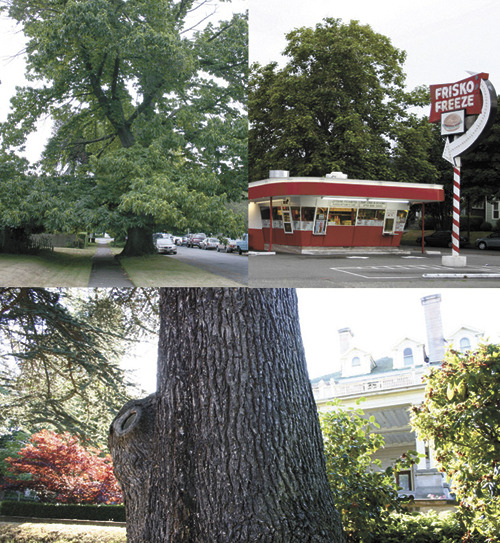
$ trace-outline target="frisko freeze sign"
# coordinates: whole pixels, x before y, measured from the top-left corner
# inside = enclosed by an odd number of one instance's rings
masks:
[[[488,74],[482,73],[452,84],[430,85],[431,99],[431,112],[429,122],[435,122],[440,120],[441,114],[452,111],[465,110],[467,114],[478,114],[481,112],[482,104],[480,86],[480,81],[483,79],[488,80]]]
[[[454,165],[459,156],[477,144],[494,122],[497,105],[497,99],[494,87],[488,80],[489,74],[482,72],[457,82],[430,86],[431,100],[431,111],[428,122],[441,122],[441,134],[447,136],[443,157]]]

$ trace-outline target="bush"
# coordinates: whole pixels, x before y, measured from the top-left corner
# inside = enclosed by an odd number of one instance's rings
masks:
[[[481,223],[483,222],[483,218],[481,217],[474,216],[469,218],[467,217],[460,217],[460,229],[463,230],[468,230],[470,224],[470,230],[473,231],[477,231],[481,230]]]
[[[431,216],[425,216],[424,220],[424,224],[425,230],[434,230],[438,229],[439,225],[439,219],[436,218]],[[422,227],[422,220],[420,219],[418,223],[418,226],[420,230]]]
[[[97,505],[53,504],[34,502],[12,501],[4,501],[0,503],[0,515],[6,516],[63,519],[91,520],[125,522],[125,510],[123,505]]]
[[[438,514],[434,512],[424,514],[420,513],[406,514],[395,514],[391,515],[391,522],[381,528],[379,527],[374,527],[374,534],[369,543],[460,543],[464,542],[471,543],[486,543],[486,539],[481,536],[468,534],[460,523],[455,513],[444,513]]]
[[[379,449],[383,448],[385,444],[384,438],[373,430],[378,426],[373,416],[366,420],[362,409],[343,409],[337,401],[331,403],[332,411],[319,413],[323,434],[328,477],[336,505],[342,517],[342,522],[346,538],[349,543],[369,542],[373,531],[371,524],[381,527],[389,520],[391,511],[402,511],[402,501],[398,494],[398,487],[394,474],[398,470],[408,468],[414,461],[412,452],[407,453],[404,460],[395,461],[394,466],[382,471],[380,461],[372,459],[372,455]]]
[[[481,223],[480,227],[480,231],[492,231],[492,224],[486,221],[485,221]]]
[[[500,219],[496,221],[495,225],[495,229],[496,231],[500,231]]]

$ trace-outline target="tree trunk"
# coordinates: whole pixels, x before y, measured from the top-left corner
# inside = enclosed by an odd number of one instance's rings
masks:
[[[295,292],[291,290],[255,289],[162,289],[160,303],[161,321],[158,368],[158,390],[152,413],[154,424],[151,442],[149,431],[133,434],[142,416],[122,412],[113,424],[110,443],[118,477],[124,487],[127,503],[129,543],[335,543],[343,541],[340,518],[334,506],[325,471],[322,440],[314,401],[306,369],[300,333]],[[126,478],[124,465],[132,466],[140,473]],[[133,427],[121,439],[115,431]],[[128,450],[142,451],[130,456]]]
[[[127,232],[127,238],[125,246],[119,256],[139,256],[151,254],[156,254],[156,249],[152,237],[153,233],[151,229],[136,227],[130,227]]]

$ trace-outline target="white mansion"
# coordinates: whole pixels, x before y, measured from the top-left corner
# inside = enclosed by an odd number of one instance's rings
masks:
[[[403,494],[411,495],[417,500],[439,499],[445,500],[450,498],[449,486],[443,475],[436,470],[432,448],[411,430],[409,422],[409,407],[423,402],[425,386],[422,378],[430,366],[440,366],[447,346],[452,345],[457,350],[467,351],[476,347],[482,338],[481,331],[468,327],[462,327],[446,338],[443,334],[440,306],[441,298],[439,294],[422,298],[426,321],[427,343],[408,337],[401,338],[393,347],[388,356],[374,361],[370,353],[357,347],[350,328],[339,329],[340,341],[340,371],[312,380],[314,396],[319,409],[327,409],[328,401],[339,398],[343,406],[355,406],[360,397],[366,399],[360,406],[367,416],[374,416],[385,439],[385,447],[376,454],[382,462],[382,468],[386,467],[408,450],[415,450],[426,456],[413,470],[398,474],[398,480]]]

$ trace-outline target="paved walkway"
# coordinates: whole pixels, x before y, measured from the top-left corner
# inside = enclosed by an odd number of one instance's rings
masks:
[[[135,287],[129,278],[121,266],[119,262],[114,256],[110,248],[105,244],[101,244],[97,248],[96,252],[92,259],[92,267],[88,287]]]

